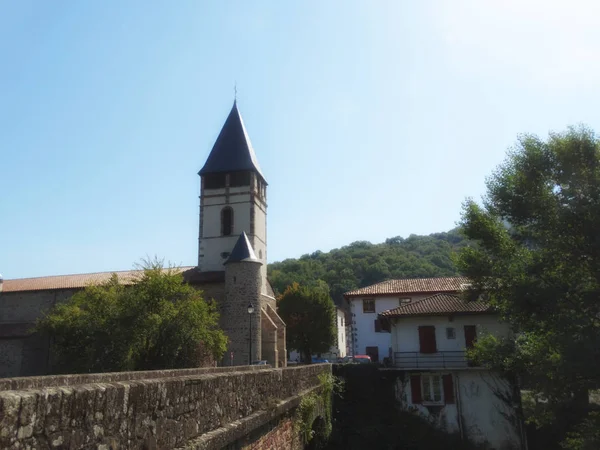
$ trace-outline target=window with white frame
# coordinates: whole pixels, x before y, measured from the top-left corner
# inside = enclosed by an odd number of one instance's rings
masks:
[[[422,398],[424,403],[436,404],[443,403],[443,399],[442,378],[440,375],[432,374],[423,374],[421,377]]]
[[[446,330],[446,335],[447,339],[456,339],[456,333],[455,328],[451,327],[447,327]]]

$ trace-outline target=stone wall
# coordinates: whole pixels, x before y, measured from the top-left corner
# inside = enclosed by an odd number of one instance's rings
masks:
[[[260,312],[261,318],[261,341],[262,359],[267,361],[267,363],[275,367],[278,367],[279,357],[278,359],[277,332],[277,327],[268,315],[265,310],[261,308]]]
[[[0,295],[0,378],[6,377],[39,375],[48,373],[49,367],[52,363],[49,357],[49,342],[44,338],[30,332],[36,320],[56,304],[72,296],[78,289],[63,289],[61,290],[27,291],[21,292],[5,292]]]
[[[268,425],[269,429],[265,430],[259,430],[259,434],[255,436],[250,436],[242,441],[233,444],[226,450],[271,450],[275,449],[280,450],[299,450],[304,447],[301,440],[294,429],[294,423],[293,418],[289,415],[285,415],[278,420],[273,424]]]
[[[221,369],[212,373],[170,374],[166,371],[158,372],[159,378],[131,379],[126,381],[104,382],[103,375],[96,375],[100,381],[68,386],[55,386],[61,377],[45,377],[37,383],[42,388],[4,391],[0,391],[0,448],[25,448],[40,449],[59,448],[122,449],[223,448],[282,416],[299,403],[302,394],[319,388],[318,374],[331,371],[331,365],[323,364],[281,369],[265,369],[249,368],[245,370]],[[286,434],[284,425],[280,433]]]
[[[278,363],[278,367],[287,367],[287,359],[286,336],[286,326],[282,319],[277,313],[274,307],[269,304],[265,305],[265,311],[273,322],[277,327],[277,347]]]
[[[225,272],[225,300],[221,306],[221,327],[229,339],[228,348],[224,356],[223,365],[231,365],[230,356],[233,352],[233,365],[243,365],[249,363],[249,348],[250,320],[252,324],[252,361],[262,360],[261,341],[261,291],[260,264],[255,262],[235,262],[227,264]],[[254,307],[254,313],[250,315],[247,310],[250,302]]]

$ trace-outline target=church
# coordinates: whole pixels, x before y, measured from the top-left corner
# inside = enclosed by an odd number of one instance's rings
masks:
[[[229,340],[228,349],[219,365],[242,365],[262,359],[274,367],[284,367],[287,361],[285,324],[276,311],[276,299],[267,278],[267,184],[246,130],[236,102],[233,106],[204,165],[198,173],[200,177],[200,218],[197,266],[181,267],[185,281],[203,291],[205,298],[215,300],[219,306],[221,325]],[[50,340],[31,331],[36,319],[56,304],[65,300],[91,283],[100,283],[107,280],[115,272],[123,284],[131,283],[136,271],[123,271],[5,280],[0,283],[0,377],[43,375],[54,372]]]

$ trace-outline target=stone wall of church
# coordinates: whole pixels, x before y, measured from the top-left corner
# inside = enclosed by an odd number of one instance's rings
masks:
[[[50,350],[50,342],[44,337],[31,331],[36,320],[55,305],[68,299],[80,289],[63,289],[61,290],[49,290],[14,292],[6,292],[0,293],[0,378],[45,375],[53,372],[53,363]],[[205,284],[198,288],[203,291],[205,300],[214,299],[219,305],[223,304],[225,297],[225,284],[222,282]]]
[[[8,377],[41,375],[49,373],[51,363],[49,352],[49,343],[46,339],[31,331],[35,321],[56,304],[71,297],[77,289],[32,291],[18,292],[4,292],[0,294],[0,378]]]

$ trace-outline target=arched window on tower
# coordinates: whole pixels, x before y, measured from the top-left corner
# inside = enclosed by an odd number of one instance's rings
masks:
[[[232,208],[227,206],[227,207],[223,208],[221,212],[221,234],[224,236],[230,236],[233,232],[233,212]]]

